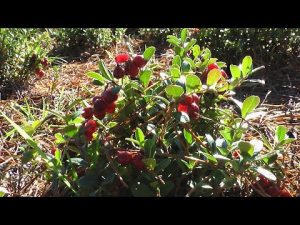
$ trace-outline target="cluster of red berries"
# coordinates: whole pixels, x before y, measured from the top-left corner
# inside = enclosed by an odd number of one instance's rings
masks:
[[[88,141],[92,141],[93,137],[93,133],[96,132],[97,128],[97,122],[91,119],[87,121],[86,121],[84,125],[84,132],[85,136]]]
[[[292,197],[292,196],[285,188],[281,189],[277,186],[271,183],[268,179],[261,175],[259,176],[260,180],[256,183],[253,186],[259,190],[258,184],[262,187],[267,194],[273,197]]]
[[[207,68],[204,70],[202,75],[201,78],[202,83],[206,83],[208,73],[212,70],[215,69],[217,69],[221,71],[222,75],[225,79],[228,79],[228,77],[227,73],[223,70],[222,69],[220,70],[219,66],[215,63],[211,63],[213,64],[209,64]]]
[[[42,78],[45,74],[44,70],[39,67],[37,69],[36,67],[35,74],[40,78]],[[44,59],[40,61],[40,63],[43,67],[44,68],[48,67],[49,65],[49,63],[47,59],[45,57]]]
[[[85,119],[90,119],[94,116],[99,119],[103,119],[105,117],[106,113],[110,113],[110,114],[114,113],[116,106],[115,102],[118,98],[118,94],[114,92],[113,88],[108,88],[99,96],[95,96],[92,101],[93,105],[93,107],[90,107],[84,108],[84,111],[82,115]]]
[[[115,57],[115,62],[116,60],[117,65],[113,72],[114,77],[118,79],[122,78],[126,75],[128,75],[132,78],[134,78],[138,76],[140,69],[144,67],[147,63],[147,60],[144,59],[143,55],[137,55],[132,59],[130,59],[129,55],[126,53],[122,53],[124,54],[120,54]]]
[[[117,162],[121,164],[122,165],[127,165],[131,164],[137,168],[139,170],[143,170],[145,167],[145,165],[143,161],[141,160],[144,158],[142,154],[139,152],[133,151],[129,151],[125,149],[121,149],[121,148],[117,150]]]
[[[199,117],[199,105],[200,97],[196,94],[195,93],[191,95],[184,95],[180,101],[179,102],[177,110],[180,112],[184,112],[188,114],[191,119],[198,119]]]

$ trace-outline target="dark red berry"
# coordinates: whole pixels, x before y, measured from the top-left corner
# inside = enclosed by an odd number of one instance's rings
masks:
[[[85,136],[86,138],[89,142],[92,141],[93,137],[93,133],[86,131],[85,132]]]
[[[134,57],[133,62],[136,66],[140,68],[144,67],[147,63],[148,62],[144,59],[143,55],[138,55]]]
[[[189,112],[188,114],[190,118],[194,120],[199,118],[199,113],[195,111],[191,111],[193,112]]]
[[[42,78],[45,74],[45,72],[39,68],[38,67],[35,71],[35,74],[40,78]]]
[[[53,154],[54,156],[57,149],[54,147],[52,147],[51,152],[52,156]]]
[[[105,117],[105,113],[106,113],[104,109],[103,111],[95,112],[94,111],[94,116],[100,120],[104,118]]]
[[[126,74],[131,76],[133,78],[137,76],[138,76],[139,72],[139,67],[136,66],[132,61],[128,61],[125,65],[125,72]]]
[[[94,133],[97,129],[97,122],[93,120],[88,120],[85,124],[85,131],[86,131],[90,133]]]
[[[131,163],[139,170],[143,170],[145,167],[145,165],[143,161],[142,162],[143,157],[141,153],[136,153],[133,157],[132,161]]]
[[[292,195],[285,189],[281,190],[280,189],[279,197],[292,197]]]
[[[226,79],[228,79],[228,77],[227,73],[223,70],[221,70],[221,72],[222,76]]]
[[[183,112],[187,113],[188,109],[188,106],[185,104],[179,103],[178,106],[177,110],[179,111],[177,112]]]
[[[234,152],[233,150],[232,156],[234,159],[238,159],[240,156],[240,150],[235,150]]]
[[[41,64],[45,67],[47,67],[49,64],[48,60],[45,58],[41,61]]]
[[[192,104],[193,102],[193,97],[190,95],[185,95],[184,98],[184,103],[188,105]]]
[[[94,105],[94,112],[99,113],[97,112],[105,111],[106,107],[107,107],[107,103],[103,97],[101,98],[99,98],[95,100]]]
[[[119,65],[117,65],[113,72],[114,77],[118,79],[123,78],[125,75],[125,70]]]
[[[272,185],[270,181],[266,178],[264,176],[260,175],[259,177],[260,179],[258,183],[262,186],[260,187],[266,188],[270,187]]]
[[[200,97],[195,93],[192,94],[193,99],[193,103],[194,102],[198,104],[200,100]]]
[[[279,197],[280,193],[280,189],[277,187],[272,186],[270,187],[266,190],[266,193],[273,197]]]
[[[102,95],[102,96],[105,101],[105,102],[110,103],[111,103],[117,100],[118,98],[118,94],[113,93],[112,88],[109,88],[103,92]]]
[[[133,153],[129,151],[122,149],[121,149],[117,151],[117,162],[121,164],[122,165],[129,165],[127,164],[131,163],[133,157]]]
[[[95,96],[94,98],[93,96],[92,103],[95,104],[96,100],[103,98],[100,96]]]
[[[117,64],[123,63],[128,61],[129,59],[129,55],[126,53],[122,53],[124,54],[120,54],[115,57],[115,60]]]
[[[93,108],[91,107],[88,107],[84,108],[84,113],[82,113],[82,116],[86,119],[91,119],[93,116]]]
[[[114,113],[116,106],[115,102],[110,103],[112,104],[107,105],[106,110],[106,112],[111,114]]]
[[[188,112],[199,112],[199,106],[195,103],[191,103],[193,104],[188,105]]]
[[[213,64],[208,65],[208,70],[210,71],[214,69],[219,69],[219,66],[215,63],[211,63]]]

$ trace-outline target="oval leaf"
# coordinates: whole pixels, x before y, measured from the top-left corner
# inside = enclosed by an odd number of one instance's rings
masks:
[[[239,67],[235,65],[230,65],[230,71],[233,79],[236,80],[234,79],[239,79],[241,76],[241,72]]]
[[[246,56],[246,58],[245,56],[242,62],[242,71],[243,77],[246,77],[252,70],[252,58],[250,56]]]
[[[141,72],[139,78],[142,83],[143,83],[144,87],[148,87],[149,83],[151,78],[152,72],[151,70],[145,70]]]
[[[201,85],[202,85],[201,81],[199,77],[195,75],[187,75],[186,80],[186,84],[187,92],[189,92],[196,89],[201,89]]]
[[[279,125],[276,130],[276,137],[278,142],[280,142],[284,140],[287,132],[288,130],[285,126],[281,125]]]
[[[184,92],[184,90],[181,86],[177,85],[168,85],[165,90],[166,90],[166,94],[169,96],[174,97],[172,98],[177,98],[181,96]]]
[[[217,82],[221,77],[222,75],[220,70],[218,69],[214,69],[212,70],[208,73],[207,80],[207,85],[210,86],[216,83],[217,83]]]
[[[248,142],[240,141],[238,145],[238,146],[240,150],[242,155],[244,156],[248,156],[252,157],[254,153],[254,147]]]
[[[152,46],[150,47],[149,47],[144,51],[143,55],[145,60],[147,61],[151,60],[149,59],[154,55],[156,48]]]
[[[261,167],[258,167],[256,170],[256,171],[268,179],[272,181],[276,181],[276,176],[271,172]]]
[[[257,96],[249,96],[249,97],[245,99],[243,103],[241,113],[242,111],[242,118],[245,118],[247,114],[251,113],[259,104],[260,102],[260,98]]]

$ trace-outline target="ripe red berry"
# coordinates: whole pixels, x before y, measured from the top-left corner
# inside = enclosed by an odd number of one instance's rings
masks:
[[[45,72],[39,68],[38,67],[35,71],[35,74],[40,78],[42,78],[45,74]]]
[[[128,61],[125,65],[125,72],[126,74],[131,76],[133,78],[137,76],[138,76],[139,72],[139,67],[136,66],[132,61]]]
[[[93,97],[92,102],[94,105],[97,100],[103,98],[100,96],[95,96],[96,97]]]
[[[223,70],[221,70],[221,73],[224,78],[228,79],[228,77],[227,73]]]
[[[115,102],[110,103],[112,104],[107,105],[106,110],[106,112],[111,114],[114,113],[116,106]]]
[[[192,95],[185,95],[184,98],[184,103],[188,105],[192,104],[193,103],[193,99]]]
[[[199,103],[200,99],[200,97],[195,93],[192,94],[193,100],[193,102],[198,103]]]
[[[93,137],[93,133],[86,131],[85,132],[85,136],[86,138],[89,142],[92,141]]]
[[[94,111],[94,116],[100,120],[104,118],[105,117],[105,113],[106,113],[104,109],[103,111],[95,112]]]
[[[102,96],[106,103],[111,103],[117,100],[118,98],[118,94],[113,93],[112,88],[109,88],[103,92],[102,95]]]
[[[259,177],[260,179],[258,183],[264,188],[267,188],[271,186],[272,185],[270,181],[266,178],[264,176],[260,175]]]
[[[199,118],[199,113],[195,111],[191,111],[193,112],[189,112],[188,114],[190,118],[194,120]]]
[[[118,79],[123,78],[125,75],[125,70],[119,65],[117,65],[113,72],[114,77]]]
[[[84,108],[84,113],[82,113],[82,116],[86,119],[91,119],[93,116],[93,108],[91,107],[88,107]]]
[[[148,62],[144,59],[143,55],[138,55],[134,57],[133,62],[136,66],[140,68],[144,67],[147,63]]]
[[[51,150],[51,154],[54,155],[55,155],[55,153],[57,149],[54,147],[52,147]]]
[[[105,111],[106,106],[107,108],[107,103],[103,97],[96,99],[94,103],[94,112],[99,113],[97,112]]]
[[[197,104],[193,102],[192,104],[188,105],[188,112],[199,112],[199,106]]]
[[[280,189],[277,187],[272,186],[270,187],[266,190],[266,193],[273,197],[278,197],[280,194]]]
[[[215,63],[211,63],[213,64],[208,65],[208,70],[210,71],[214,69],[219,69],[219,66]]]
[[[115,60],[117,64],[123,63],[128,61],[129,59],[129,55],[126,53],[122,53],[124,54],[120,54],[115,57]]]
[[[188,106],[186,104],[180,103],[179,102],[178,106],[177,110],[178,108],[178,112],[183,112],[187,113],[188,109]]]
[[[143,157],[141,153],[136,153],[133,157],[133,158],[131,163],[137,168],[135,169],[142,170],[145,168],[145,165],[143,161],[142,162]]]
[[[48,60],[45,58],[41,61],[41,64],[45,67],[47,67],[49,64]]]
[[[126,165],[130,163],[131,163],[133,157],[132,156],[132,152],[128,151],[124,149],[121,149],[117,151],[117,162],[121,164],[122,165]]]
[[[292,197],[292,195],[285,189],[281,190],[280,189],[279,197]]]
[[[240,156],[240,150],[235,150],[234,152],[233,150],[232,156],[234,159],[238,159]]]
[[[85,124],[85,131],[89,132],[90,133],[94,133],[97,129],[97,125],[96,121],[92,120],[88,120]]]

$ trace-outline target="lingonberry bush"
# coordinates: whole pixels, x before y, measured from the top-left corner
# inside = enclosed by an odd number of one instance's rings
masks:
[[[234,89],[239,86],[253,73],[260,68],[253,69],[252,57],[246,56],[240,65],[230,65],[230,74],[225,72],[226,63],[212,57],[209,48],[201,49],[194,38],[190,40],[187,29],[183,29],[178,37],[170,35],[166,39],[174,48],[173,59],[169,66],[161,70],[155,58],[155,47],[148,47],[141,55],[123,52],[115,56],[115,68],[111,72],[101,60],[98,72],[88,72],[87,74],[99,88],[99,92],[91,99],[84,100],[77,111],[63,115],[54,114],[61,117],[65,125],[55,136],[55,146],[49,154],[43,152],[35,141],[11,120],[4,115],[28,142],[35,151],[35,156],[39,156],[46,161],[48,177],[56,187],[63,186],[70,189],[75,195],[82,196],[248,196],[254,195],[267,196],[287,196],[291,195],[283,187],[281,181],[283,177],[282,169],[276,157],[284,150],[284,145],[294,140],[286,136],[287,129],[280,125],[274,133],[274,140],[268,139],[251,121],[260,102],[258,96],[249,96],[242,102],[234,98]],[[245,135],[250,131],[255,135]],[[79,102],[75,101],[70,108]]]

